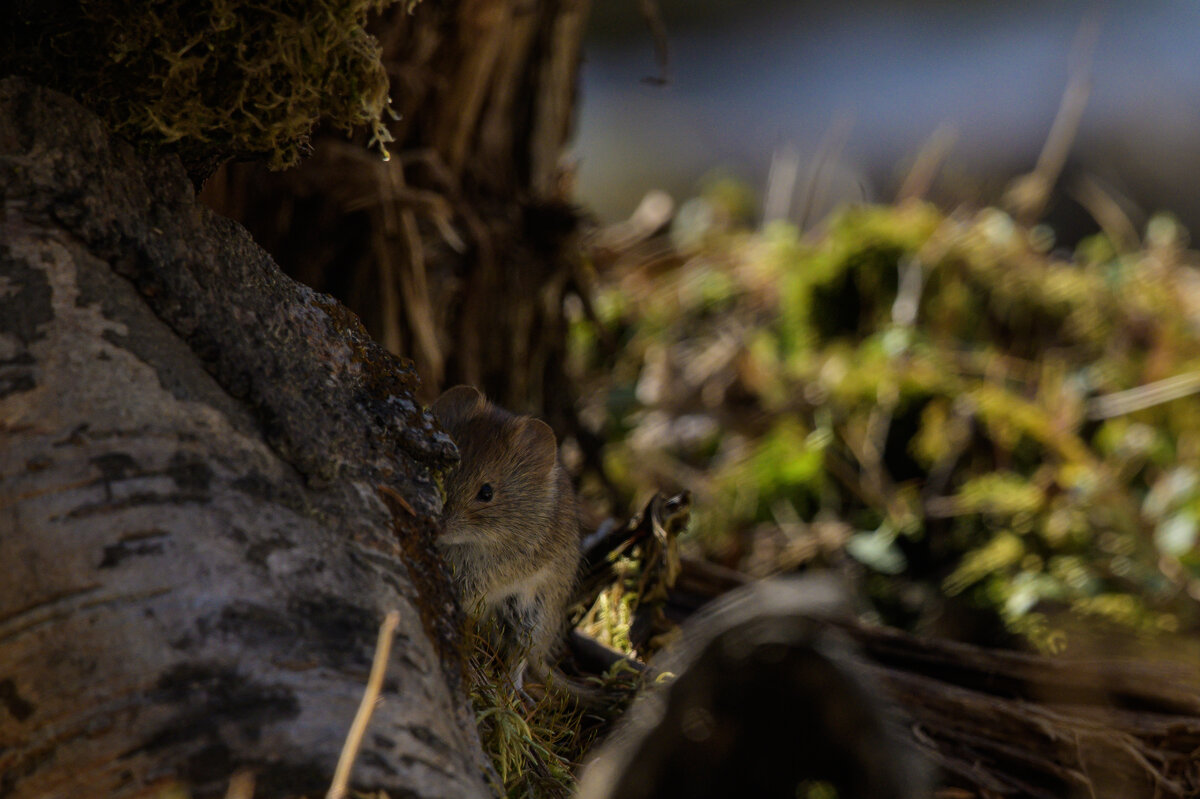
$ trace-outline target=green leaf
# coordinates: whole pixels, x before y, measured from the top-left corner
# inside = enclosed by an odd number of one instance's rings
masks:
[[[1178,557],[1190,551],[1196,546],[1198,529],[1197,520],[1189,513],[1185,511],[1170,516],[1157,526],[1154,535],[1155,545],[1162,554]]]
[[[846,552],[860,562],[879,572],[893,575],[902,573],[907,566],[906,558],[896,545],[896,533],[887,525],[883,525],[874,531],[856,533],[850,537],[846,544]]]

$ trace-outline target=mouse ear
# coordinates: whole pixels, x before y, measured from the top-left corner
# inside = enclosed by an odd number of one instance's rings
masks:
[[[447,390],[435,401],[431,407],[432,412],[443,427],[452,426],[455,422],[468,418],[482,410],[486,405],[486,399],[474,386],[460,385]]]
[[[526,452],[529,465],[538,473],[548,472],[557,461],[557,444],[555,435],[549,425],[542,421],[531,417],[522,418],[522,423],[517,435],[522,450]]]

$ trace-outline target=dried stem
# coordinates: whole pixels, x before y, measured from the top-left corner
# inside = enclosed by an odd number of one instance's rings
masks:
[[[365,691],[341,752],[333,780],[325,799],[343,799],[346,795],[350,773],[375,706],[378,700],[389,657],[394,633],[399,621],[399,611],[393,610],[388,613],[381,625],[374,658]]]

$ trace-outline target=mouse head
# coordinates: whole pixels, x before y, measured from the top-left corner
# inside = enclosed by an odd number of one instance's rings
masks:
[[[542,421],[526,416],[516,416],[489,403],[478,390],[468,386],[460,386],[447,390],[434,404],[431,411],[459,448],[460,464],[445,480],[446,500],[443,516],[443,544],[535,534],[544,528],[553,511],[557,486],[557,445],[552,429]]]

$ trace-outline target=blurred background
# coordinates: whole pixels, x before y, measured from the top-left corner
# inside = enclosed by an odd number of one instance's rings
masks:
[[[497,0],[462,4],[425,2],[374,21],[398,119],[390,122],[389,162],[327,129],[315,139],[315,154],[294,170],[226,169],[204,187],[205,201],[242,223],[291,275],[342,300],[389,350],[414,360],[426,403],[457,382],[475,385],[499,405],[547,420],[582,501],[584,531],[640,529],[622,522],[664,495],[689,493],[691,522],[665,547],[646,539],[623,547],[602,587],[571,619],[591,639],[647,660],[707,601],[751,580],[810,572],[831,573],[849,587],[859,619],[919,637],[1086,659],[1102,655],[1183,661],[1182,674],[1200,669],[1200,257],[1188,233],[1200,228],[1200,103],[1200,5],[1181,2],[813,2]],[[1097,796],[1151,795],[1174,773],[1194,774],[1196,737],[1165,717],[1101,752],[1059,746],[1128,700],[1099,688],[1072,731],[994,724],[995,704],[979,704],[971,738],[992,742],[963,750],[958,731],[927,747],[957,766],[956,795]],[[560,742],[561,722],[543,725],[565,764],[577,759],[587,735]],[[1029,679],[1025,698],[1059,700],[1063,684]],[[925,728],[962,730],[961,705]],[[494,758],[504,751],[494,722],[481,731]],[[1151,692],[1181,680],[1132,679]],[[1175,700],[1151,696],[1154,713]]]
[[[1090,77],[1091,89],[1064,175],[1093,177],[1139,224],[1148,212],[1171,208],[1190,230],[1200,221],[1200,136],[1200,5],[1186,2],[963,2],[854,0],[842,3],[717,0],[663,0],[658,4],[669,39],[670,59],[664,86],[652,38],[635,2],[596,4],[587,34],[581,84],[582,100],[572,155],[578,159],[578,199],[607,222],[630,215],[648,187],[659,187],[679,199],[695,191],[698,178],[720,167],[764,192],[772,159],[793,150],[800,164],[796,192],[803,192],[816,162],[823,162],[819,208],[808,208],[811,217],[842,201],[890,201],[918,153],[941,130],[951,146],[931,197],[947,202],[994,200],[1005,181],[1032,168],[1048,134],[1073,69]],[[1089,217],[1070,196],[1062,196],[1048,209],[1061,237],[1074,238],[1089,226]]]
[[[548,420],[586,505],[585,529],[627,516],[656,491],[693,493],[693,522],[682,542],[686,579],[710,565],[746,579],[831,568],[855,584],[865,617],[929,635],[1047,651],[1138,648],[1150,637],[1176,648],[1200,629],[1200,262],[1188,235],[1200,225],[1200,105],[1200,5],[1181,2],[734,2],[730,0],[530,4],[516,1],[457,6],[427,2],[374,20],[396,112],[388,162],[328,129],[316,138],[314,155],[292,171],[229,167],[206,184],[203,198],[244,225],[291,275],[344,301],[387,348],[416,362],[426,402],[454,383],[474,384],[498,404]]]

